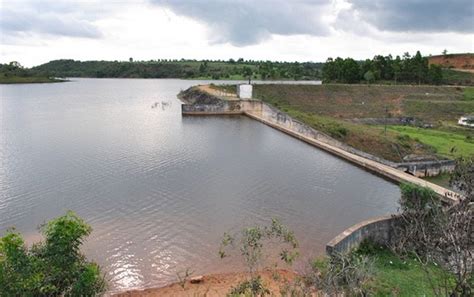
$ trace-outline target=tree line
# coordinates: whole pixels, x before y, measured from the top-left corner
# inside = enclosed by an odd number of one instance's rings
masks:
[[[183,78],[190,79],[194,78],[215,79],[245,79],[249,78],[260,79],[279,79],[310,80],[319,79],[321,73],[322,63],[306,62],[282,62],[264,61],[244,60],[241,58],[237,60],[231,59],[226,61],[218,60],[169,60],[165,59],[145,61],[135,61],[131,58],[127,61],[95,61],[55,60],[33,68],[31,70],[36,73],[47,73],[54,76],[61,77],[134,78]]]
[[[335,59],[328,58],[322,69],[323,82],[350,83],[356,83],[365,82],[370,83],[380,81],[387,81],[422,84],[441,84],[443,80],[443,75],[441,66],[432,64],[430,66],[427,58],[422,56],[418,50],[415,55],[411,56],[408,52],[401,57],[397,55],[394,59],[391,54],[387,56],[377,55],[372,59],[368,59],[364,61],[356,61],[351,58],[343,59],[339,57]]]
[[[11,61],[13,62],[2,64],[0,64],[0,74],[3,76],[10,77],[14,76],[21,77],[27,77],[32,76],[34,75],[33,71],[23,67],[20,63],[16,61]]]

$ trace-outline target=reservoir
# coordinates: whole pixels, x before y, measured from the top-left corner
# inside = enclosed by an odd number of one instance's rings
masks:
[[[74,79],[64,84],[0,85],[0,236],[13,225],[31,243],[40,239],[37,226],[72,209],[92,226],[93,231],[82,249],[86,255],[101,264],[112,291],[165,285],[176,280],[176,273],[190,269],[195,275],[244,269],[236,257],[220,260],[217,253],[223,232],[236,231],[247,225],[268,223],[271,218],[277,218],[295,232],[301,247],[301,264],[311,257],[324,254],[325,244],[340,232],[354,224],[371,217],[395,212],[400,193],[397,186],[316,148],[244,116],[222,117],[182,117],[177,93],[193,85],[207,83],[202,81],[163,79]]]

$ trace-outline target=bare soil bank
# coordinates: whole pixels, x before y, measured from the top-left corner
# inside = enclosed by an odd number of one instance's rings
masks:
[[[205,296],[209,297],[218,296],[224,296],[234,287],[249,277],[247,273],[238,273],[216,274],[204,276],[202,281],[200,283],[192,284],[189,280],[184,284],[184,288],[180,283],[176,283],[160,288],[153,288],[142,290],[134,290],[114,295],[116,297],[147,297],[168,296],[177,297],[200,296]],[[259,273],[266,285],[274,295],[279,295],[281,289],[286,281],[290,282],[294,280],[297,275],[295,272],[287,270],[278,270],[274,271],[266,270]]]
[[[451,54],[434,56],[428,57],[429,64],[435,64],[440,65],[444,68],[451,68],[463,70],[469,70],[474,71],[474,54],[468,53],[466,54]]]

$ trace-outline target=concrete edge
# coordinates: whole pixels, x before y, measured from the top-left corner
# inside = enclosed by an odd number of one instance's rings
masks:
[[[376,235],[373,229],[372,233],[368,231],[371,225],[382,225],[385,223],[392,224],[401,217],[398,215],[385,215],[371,218],[358,223],[346,229],[335,237],[330,241],[326,245],[326,254],[331,255],[334,251],[341,252],[348,252],[352,249],[357,247],[363,240],[376,236]],[[388,234],[393,232],[391,225],[390,228],[384,232],[389,238]],[[360,233],[358,237],[354,236],[356,233]],[[362,229],[368,229],[364,233]],[[350,239],[354,237],[357,239]],[[354,242],[349,242],[352,240]]]
[[[444,200],[449,203],[454,203],[458,202],[454,192],[432,183],[423,180],[386,165],[373,161],[351,153],[312,138],[309,138],[298,133],[285,128],[248,113],[243,113],[246,115],[269,126],[285,133],[299,139],[316,147],[320,148],[356,165],[379,175],[387,178],[398,183],[404,182],[408,182],[431,188],[436,193]]]
[[[386,215],[384,216],[380,216],[371,218],[355,224],[350,227],[346,229],[340,233],[330,241],[326,245],[334,247],[335,246],[354,232],[368,225],[382,221],[390,220],[394,218],[396,216],[394,215]]]

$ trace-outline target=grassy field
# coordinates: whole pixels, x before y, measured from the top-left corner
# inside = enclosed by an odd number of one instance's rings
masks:
[[[6,76],[0,75],[0,84],[16,84],[37,83],[49,83],[60,82],[64,82],[65,80],[56,79],[47,77],[33,76],[22,77],[16,76]]]
[[[406,126],[389,126],[389,130],[397,132],[403,135],[407,135],[411,138],[416,139],[431,146],[436,150],[437,154],[447,157],[454,158],[462,156],[466,156],[474,154],[474,131],[472,136],[463,134],[463,133],[448,132],[437,130]]]
[[[435,86],[389,85],[353,85],[335,84],[313,85],[280,85],[254,85],[254,97],[262,100],[287,113],[291,116],[353,147],[391,161],[400,162],[406,155],[436,155],[450,158],[474,154],[474,148],[471,140],[474,136],[474,130],[460,127],[455,123],[461,115],[474,114],[474,88]],[[386,134],[382,125],[386,118],[412,117],[416,119],[418,125],[430,125],[432,129],[423,129],[412,126],[389,126]],[[227,86],[218,87],[228,91],[236,88]],[[360,120],[370,119],[373,124],[369,125]]]
[[[388,108],[388,116],[394,117],[401,116],[415,116],[420,115],[431,121],[450,119],[454,120],[468,111],[474,112],[474,103],[464,101],[464,88],[458,87],[395,85],[359,85],[326,84],[322,85],[255,85],[255,97],[265,100],[284,101],[294,106],[313,113],[342,119],[365,118],[381,118],[387,115],[384,109]],[[447,115],[439,111],[433,119],[433,113],[448,107]]]
[[[435,153],[442,157],[450,157],[465,156],[474,154],[474,146],[470,141],[474,136],[474,131],[460,127],[455,124],[459,117],[466,114],[474,113],[474,100],[469,100],[474,93],[472,88],[429,86],[394,85],[355,85],[329,84],[325,85],[256,85],[254,96],[275,106],[313,127],[326,133],[360,150],[394,161],[402,161],[404,156],[414,154],[428,155]],[[412,117],[417,119],[420,124],[432,125],[433,129],[423,129],[407,126],[389,126],[388,131],[385,135],[383,126],[355,123],[353,119],[365,119],[370,118],[379,123],[384,122],[384,117]]]
[[[474,87],[468,87],[466,88],[465,88],[463,93],[464,99],[464,100],[468,101],[470,100],[474,100]]]
[[[429,182],[431,182],[433,183],[454,191],[458,191],[452,187],[451,186],[449,182],[451,177],[452,176],[448,173],[443,173],[439,175],[431,177],[424,177],[423,179]]]
[[[474,73],[464,72],[448,69],[443,69],[443,84],[458,85],[464,85],[473,86],[474,84]]]
[[[432,286],[426,272],[420,263],[413,258],[401,259],[386,248],[380,248],[380,249],[368,255],[374,260],[375,271],[375,275],[369,286],[374,296],[435,296]],[[432,265],[427,268],[431,276],[433,276],[434,283],[442,283],[447,273],[437,266]]]
[[[352,251],[354,257],[359,257],[363,256],[368,257],[370,262],[372,263],[370,271],[371,276],[368,281],[364,285],[364,289],[369,293],[368,296],[435,296],[433,286],[439,289],[440,285],[446,282],[448,287],[452,285],[453,275],[435,264],[424,266],[414,258],[410,257],[400,257],[387,248],[373,243],[369,241],[361,242],[360,247],[356,250]],[[322,274],[326,273],[328,266],[328,258],[320,258],[313,261],[313,267],[317,268]]]

